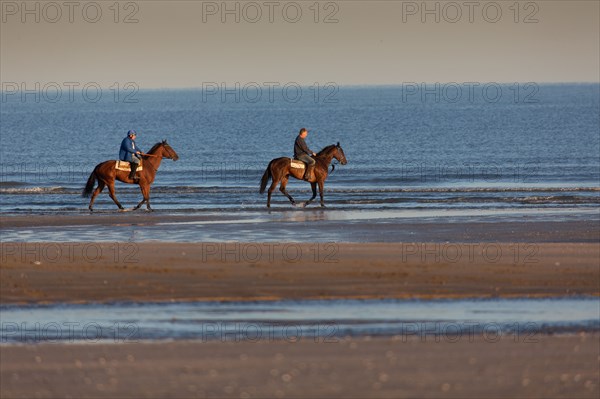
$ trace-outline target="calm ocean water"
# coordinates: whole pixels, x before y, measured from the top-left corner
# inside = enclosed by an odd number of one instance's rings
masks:
[[[86,212],[88,199],[79,197],[87,177],[97,163],[118,157],[119,144],[129,128],[139,131],[137,142],[145,151],[161,139],[167,139],[180,156],[179,162],[163,161],[152,190],[153,208],[175,212],[216,211],[244,212],[264,209],[266,198],[258,193],[259,179],[271,158],[292,155],[292,143],[300,127],[307,127],[310,132],[307,142],[314,151],[340,141],[349,163],[338,166],[326,183],[326,204],[336,209],[411,209],[598,208],[600,204],[600,86],[596,84],[560,84],[529,86],[493,86],[486,95],[478,88],[468,97],[466,87],[458,100],[452,87],[411,95],[405,87],[342,87],[337,91],[323,89],[315,99],[315,91],[305,87],[297,100],[278,91],[271,98],[265,88],[259,100],[251,89],[224,96],[208,95],[200,90],[142,90],[128,97],[138,102],[125,103],[123,95],[115,102],[114,93],[106,88],[100,101],[92,103],[77,95],[72,100],[65,91],[59,101],[50,103],[51,94],[41,95],[38,103],[34,97],[2,96],[0,119],[1,138],[0,214]],[[132,206],[142,198],[137,187],[117,183],[117,195],[124,206]],[[310,197],[309,184],[293,180],[288,188],[299,201]],[[96,202],[96,209],[117,210],[105,191]],[[285,198],[276,191],[274,207],[291,207]]]

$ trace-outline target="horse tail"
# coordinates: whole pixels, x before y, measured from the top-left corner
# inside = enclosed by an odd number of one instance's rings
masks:
[[[259,189],[260,194],[263,194],[266,188],[268,182],[271,177],[272,179],[271,166],[271,165],[273,161],[271,161],[267,167],[262,177],[260,187],[260,191]]]
[[[90,196],[93,191],[96,179],[96,169],[94,169],[90,175],[87,181],[87,183],[83,191],[82,192],[82,197],[86,198]]]

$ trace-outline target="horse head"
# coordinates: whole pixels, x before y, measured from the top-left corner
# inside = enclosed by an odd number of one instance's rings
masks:
[[[164,139],[160,144],[163,149],[163,153],[162,157],[164,158],[171,159],[176,162],[179,158],[178,154],[175,151],[167,142],[166,138],[165,141]]]
[[[339,142],[338,141],[336,147],[335,145],[336,151],[336,153],[334,153],[334,158],[336,158],[342,165],[346,165],[347,164],[347,160],[343,150],[341,147]]]

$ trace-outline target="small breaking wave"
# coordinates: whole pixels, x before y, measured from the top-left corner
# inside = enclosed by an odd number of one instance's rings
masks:
[[[54,186],[50,187],[4,187],[0,188],[0,194],[67,194],[71,191],[73,191],[61,186]]]

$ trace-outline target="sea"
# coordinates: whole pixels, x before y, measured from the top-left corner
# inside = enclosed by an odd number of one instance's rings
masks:
[[[259,85],[179,90],[102,90],[102,95],[52,91],[52,87],[24,95],[1,93],[0,128],[0,216],[89,215],[88,199],[80,196],[88,177],[98,163],[117,158],[120,144],[130,128],[138,132],[137,142],[143,151],[166,139],[179,156],[179,161],[163,160],[151,190],[151,202],[160,223],[145,223],[144,210],[138,210],[139,222],[110,223],[106,226],[68,225],[0,229],[2,242],[112,241],[245,242],[299,241],[322,242],[422,242],[465,238],[437,224],[438,219],[472,221],[481,215],[527,217],[594,223],[600,221],[600,84],[412,84],[373,87],[289,86],[282,90],[258,91]],[[122,342],[132,340],[231,338],[231,320],[242,326],[234,339],[262,339],[331,338],[350,335],[415,335],[420,329],[451,338],[472,330],[474,320],[484,333],[493,325],[495,333],[534,337],[539,332],[598,332],[598,301],[593,296],[555,299],[516,299],[416,301],[377,300],[369,301],[342,300],[229,303],[128,303],[69,305],[4,305],[0,343],[29,343],[31,334],[22,335],[19,326],[53,328],[60,324],[58,333],[33,336],[33,342]],[[294,138],[302,127],[309,129],[308,146],[314,151],[339,142],[349,162],[335,165],[325,184],[325,211],[316,202],[306,207],[294,207],[276,190],[271,210],[266,211],[266,196],[259,193],[260,179],[271,158],[292,156]],[[142,199],[138,187],[117,182],[116,194],[122,204],[130,208]],[[292,179],[287,189],[300,202],[311,196],[309,183]],[[106,191],[95,202],[95,212],[102,215],[119,213]],[[74,322],[83,329],[62,333],[60,327]],[[410,221],[427,218],[435,223],[421,228]],[[471,238],[479,242],[490,235],[474,233]],[[287,335],[292,326],[295,336]]]
[[[98,163],[117,158],[120,144],[129,129],[138,131],[137,143],[143,151],[166,139],[181,157],[177,162],[163,160],[150,194],[153,208],[164,213],[238,213],[263,211],[267,197],[258,193],[260,179],[271,158],[293,155],[293,142],[301,127],[309,129],[307,144],[315,152],[328,145],[340,143],[348,160],[347,165],[337,164],[325,183],[325,202],[328,208],[359,211],[434,210],[459,210],[469,212],[507,210],[569,209],[595,211],[600,210],[600,85],[596,83],[566,84],[412,84],[389,86],[291,86],[272,89],[259,85],[212,86],[208,89],[131,90],[97,89],[94,94],[51,87],[42,88],[36,93],[2,93],[0,116],[0,215],[59,214],[87,213],[88,200],[80,195],[89,175]],[[116,194],[124,206],[132,206],[141,200],[139,187],[116,182]],[[310,198],[310,184],[292,178],[287,189],[299,202]],[[118,211],[105,189],[94,205],[98,211]],[[276,190],[272,209],[293,209],[287,199]]]

